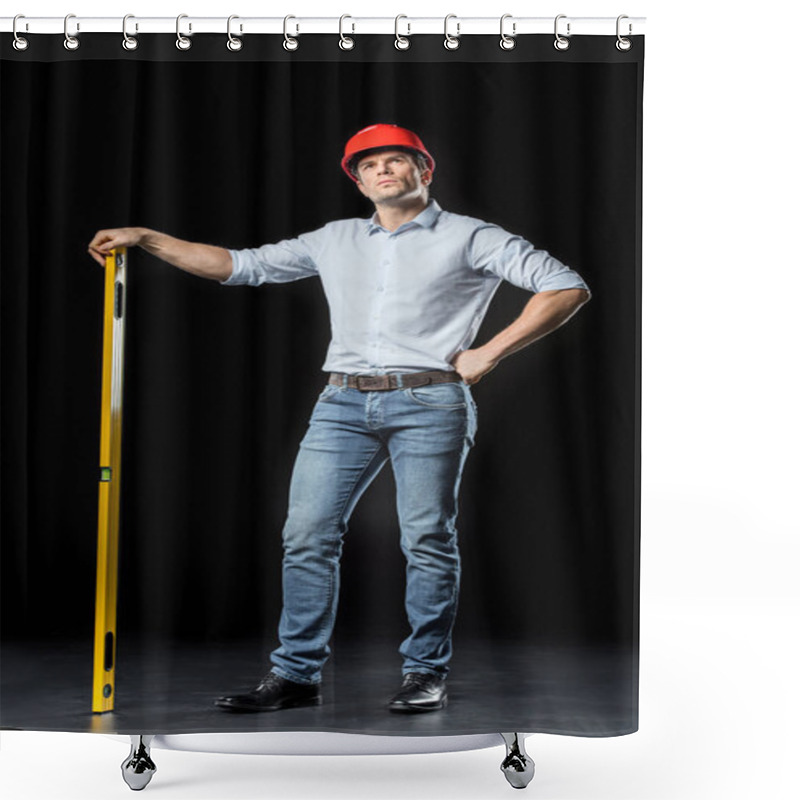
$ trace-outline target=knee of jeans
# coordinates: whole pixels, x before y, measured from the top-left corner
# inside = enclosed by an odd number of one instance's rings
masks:
[[[284,549],[287,554],[298,554],[311,553],[324,556],[337,556],[341,551],[342,540],[346,527],[340,518],[322,514],[312,507],[297,505],[290,508],[282,534]]]
[[[459,554],[456,531],[453,525],[448,522],[437,528],[422,531],[406,528],[401,535],[401,549],[410,562],[424,564],[457,566],[459,562]]]

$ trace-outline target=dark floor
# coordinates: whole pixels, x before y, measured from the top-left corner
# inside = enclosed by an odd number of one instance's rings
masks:
[[[117,657],[115,711],[102,714],[91,713],[92,659],[91,643],[4,643],[0,652],[0,729],[118,733],[177,733],[275,731],[324,731],[415,736],[517,731],[612,737],[637,730],[636,679],[631,648],[620,651],[578,648],[459,643],[448,684],[449,706],[440,712],[408,716],[388,713],[383,706],[400,685],[400,661],[393,644],[372,644],[368,647],[338,643],[324,673],[323,706],[254,714],[233,714],[213,707],[215,696],[248,690],[269,670],[261,641],[194,646],[151,642],[136,644],[120,641]]]

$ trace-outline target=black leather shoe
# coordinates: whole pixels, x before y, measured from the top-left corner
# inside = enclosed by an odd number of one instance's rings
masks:
[[[268,673],[256,687],[247,693],[238,695],[225,696],[216,699],[215,704],[218,708],[239,712],[275,711],[280,709],[316,705],[323,703],[319,684],[302,684],[282,678],[274,673]]]
[[[388,708],[391,712],[404,713],[412,713],[434,711],[444,708],[447,704],[447,697],[445,683],[445,679],[426,673],[412,673],[405,674],[401,690],[389,701]]]

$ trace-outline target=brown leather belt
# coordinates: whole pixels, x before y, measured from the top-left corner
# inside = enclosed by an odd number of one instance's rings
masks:
[[[430,371],[414,373],[393,373],[382,375],[348,375],[341,373],[329,373],[329,384],[357,389],[361,391],[384,391],[405,388],[410,388],[433,384],[461,382],[461,377],[456,371]]]

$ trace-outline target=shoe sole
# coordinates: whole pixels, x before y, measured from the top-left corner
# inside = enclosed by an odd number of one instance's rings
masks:
[[[241,713],[269,712],[292,708],[315,706],[321,705],[323,701],[321,696],[316,698],[300,699],[270,706],[256,706],[245,704],[240,704],[233,702],[226,702],[219,700],[215,701],[215,706],[221,709]]]

